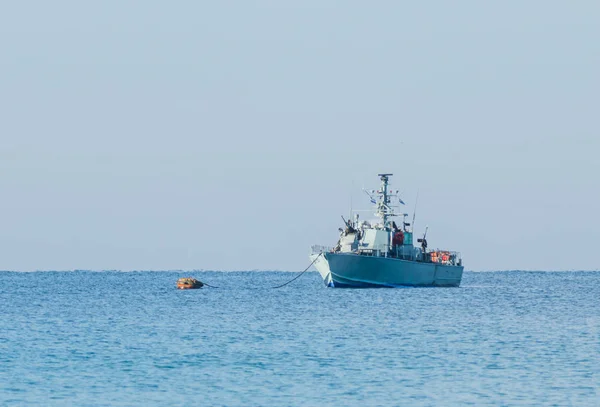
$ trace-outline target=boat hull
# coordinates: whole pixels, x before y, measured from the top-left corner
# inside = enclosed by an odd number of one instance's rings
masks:
[[[326,285],[330,287],[349,288],[418,286],[429,287],[459,287],[462,278],[463,270],[462,266],[445,265],[440,263],[430,263],[411,261],[393,258],[359,255],[351,253],[340,253],[324,252],[320,254],[314,254],[310,256]]]

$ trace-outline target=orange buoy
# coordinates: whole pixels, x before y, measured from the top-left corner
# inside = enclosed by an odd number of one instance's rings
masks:
[[[180,289],[197,289],[203,287],[203,283],[193,278],[189,277],[185,278],[179,278],[177,281],[177,288]]]

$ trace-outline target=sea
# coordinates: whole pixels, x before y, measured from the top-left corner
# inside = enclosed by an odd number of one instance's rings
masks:
[[[600,272],[465,272],[460,288],[326,289],[317,272],[308,272],[286,286],[273,289],[298,275],[290,272],[179,272],[111,272],[75,271],[67,272],[0,272],[0,406],[465,406],[600,406]],[[206,287],[196,290],[176,290],[177,278],[191,276],[218,288]]]

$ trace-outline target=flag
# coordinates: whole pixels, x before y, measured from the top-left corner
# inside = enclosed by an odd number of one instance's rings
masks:
[[[399,198],[399,200],[400,204],[405,205],[405,204],[404,200],[403,202],[402,199]]]
[[[373,204],[377,204],[376,203],[375,199],[371,198],[370,202]]]

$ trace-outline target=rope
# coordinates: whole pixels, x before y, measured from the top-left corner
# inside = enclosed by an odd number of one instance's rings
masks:
[[[275,289],[280,288],[294,281],[304,274],[315,262],[322,254],[322,251],[321,253],[315,257],[315,258],[304,271],[303,271],[295,277],[287,282],[281,285],[272,287],[270,288]]]
[[[296,276],[283,284],[277,286],[269,287],[271,289],[277,289],[285,286],[289,284],[297,279],[310,269],[310,268],[322,254],[322,252],[315,257],[315,258],[306,268],[306,269],[301,272]],[[210,285],[206,283],[202,283],[206,286],[212,288],[218,288],[220,287]]]

